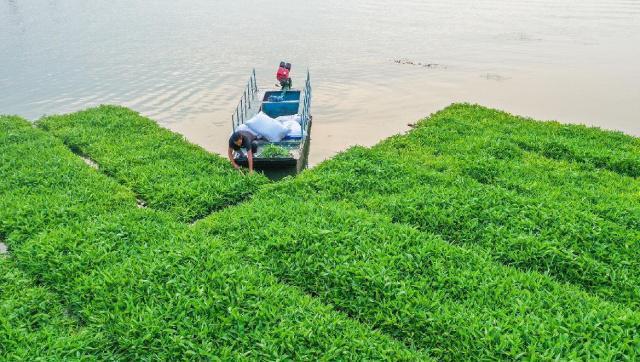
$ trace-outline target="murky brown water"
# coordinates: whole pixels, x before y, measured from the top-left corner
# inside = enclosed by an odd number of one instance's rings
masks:
[[[34,120],[42,115],[73,111],[105,102],[129,106],[212,151],[224,153],[230,128],[230,117],[251,69],[255,66],[261,85],[271,85],[278,62],[283,58],[293,63],[294,81],[302,82],[303,70],[310,67],[314,85],[312,147],[309,160],[312,165],[353,144],[370,145],[387,136],[406,130],[408,124],[453,102],[474,102],[541,119],[550,119],[591,124],[640,136],[640,0],[544,0],[521,2],[507,0],[399,1],[342,1],[332,0],[255,2],[247,0],[223,1],[197,0],[185,2],[165,1],[0,0],[0,113],[18,114]]]

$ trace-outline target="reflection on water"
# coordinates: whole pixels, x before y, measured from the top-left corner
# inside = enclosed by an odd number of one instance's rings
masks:
[[[273,85],[276,66],[282,58],[292,62],[294,82],[302,83],[305,67],[310,67],[314,88],[314,144],[308,159],[312,165],[353,144],[370,145],[387,136],[407,129],[407,124],[453,102],[466,101],[479,103],[538,118],[587,123],[640,135],[640,66],[640,0],[545,0],[522,2],[503,0],[456,0],[436,3],[413,0],[387,1],[359,1],[317,0],[301,2],[236,0],[232,2],[193,0],[188,2],[47,0],[19,1],[0,0],[0,113],[18,114],[33,119],[45,114],[67,112],[102,103],[115,103],[132,107],[212,151],[224,153],[230,126],[230,117],[252,67],[256,68],[261,85]]]

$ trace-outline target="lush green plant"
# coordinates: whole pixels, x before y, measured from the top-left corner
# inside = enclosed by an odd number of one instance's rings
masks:
[[[272,144],[267,144],[267,145],[263,147],[260,153],[261,158],[262,157],[275,158],[280,158],[289,157],[290,155],[290,151],[284,147]]]
[[[78,153],[88,156],[97,162],[101,171],[129,187],[143,200],[148,207],[169,212],[181,221],[190,221],[204,216],[215,210],[241,201],[255,191],[257,187],[268,180],[260,174],[243,175],[235,171],[227,161],[185,141],[184,137],[160,127],[153,121],[123,107],[109,106],[102,106],[67,115],[46,117],[38,121],[38,126],[61,138],[67,145]]]
[[[0,285],[10,293],[7,304],[1,305],[10,314],[2,319],[9,333],[6,337],[7,346],[17,346],[15,351],[3,351],[2,359],[17,356],[40,358],[67,355],[66,346],[74,356],[88,355],[95,358],[132,360],[145,359],[171,360],[184,358],[199,359],[277,360],[282,359],[316,360],[320,359],[423,360],[428,358],[367,327],[349,319],[294,288],[279,284],[273,277],[242,261],[235,252],[220,241],[192,233],[190,227],[161,212],[136,207],[131,193],[124,192],[126,203],[116,191],[122,187],[85,165],[51,136],[30,126],[23,120],[2,118],[4,127],[0,128],[1,144],[12,162],[0,167],[3,190],[22,189],[25,195],[36,189],[39,196],[26,204],[19,198],[3,199],[3,212],[9,216],[26,207],[31,211],[20,214],[20,223],[5,223],[2,230],[11,248],[11,261],[55,294],[50,297],[42,293],[24,302],[43,297],[52,303],[58,300],[76,321],[58,320],[61,312],[40,300],[33,311],[42,315],[17,315],[11,283],[2,279]],[[31,166],[57,166],[56,173],[45,168],[35,177]],[[103,199],[90,206],[83,205],[88,193]],[[41,347],[20,345],[36,339],[52,344]],[[23,328],[32,328],[35,335],[15,336]],[[84,332],[64,338],[66,332],[75,328]],[[32,221],[38,221],[39,228],[22,229]],[[20,158],[19,154],[27,149],[32,152]],[[113,187],[110,193],[101,189],[109,185]],[[29,326],[33,319],[43,326]],[[39,214],[39,207],[44,209],[43,216]]]
[[[4,360],[59,360],[82,359],[121,359],[123,356],[110,352],[107,341],[101,333],[86,327],[78,327],[73,319],[65,314],[65,308],[59,303],[56,295],[45,288],[36,285],[14,265],[13,261],[8,256],[0,256],[0,358]]]
[[[474,105],[462,104],[455,104],[433,115],[429,119],[418,124],[418,128],[407,137],[422,144],[426,143],[433,147],[448,150],[456,149],[461,150],[467,149],[469,138],[482,138],[493,143],[503,138],[522,149],[536,152],[552,159],[573,161],[586,166],[607,169],[625,176],[640,177],[640,139],[619,132],[609,131],[577,125],[567,125],[556,122],[541,122],[514,116],[505,112]]]
[[[234,248],[250,262],[257,264],[286,283],[295,285],[331,304],[351,316],[413,346],[427,350],[436,357],[443,360],[540,358],[545,359],[615,359],[638,355],[640,344],[640,315],[590,296],[576,288],[560,284],[545,276],[535,273],[525,273],[494,263],[487,252],[478,248],[463,248],[452,246],[433,235],[419,232],[410,227],[393,223],[387,218],[360,211],[345,203],[335,203],[291,195],[292,181],[278,190],[274,188],[256,197],[239,209],[227,209],[198,222],[195,230],[230,241],[229,248]],[[588,346],[579,341],[590,340]]]
[[[229,245],[214,239],[193,234],[188,226],[176,223],[152,210],[134,210],[115,216],[106,216],[89,223],[55,228],[28,241],[15,253],[22,267],[54,290],[81,320],[98,327],[128,359],[149,358],[168,360],[190,356],[195,359],[218,357],[222,359],[377,359],[415,359],[426,358],[410,351],[398,343],[334,312],[330,308],[290,287],[278,283],[273,277],[242,261]]]
[[[25,293],[25,306],[47,297],[53,303],[37,305],[38,328],[30,329],[32,314],[20,314],[17,296],[0,297],[9,316],[0,320],[8,344],[17,348],[16,357],[64,357],[77,345],[77,356],[118,359],[339,359],[426,359],[425,353],[442,360],[530,359],[635,360],[640,350],[640,247],[640,182],[637,178],[638,139],[585,127],[536,122],[477,106],[455,104],[423,121],[407,135],[395,136],[370,149],[356,147],[291,180],[265,185],[245,204],[218,212],[190,227],[175,220],[187,221],[240,200],[265,181],[260,177],[250,180],[232,172],[224,160],[214,157],[133,112],[117,107],[101,107],[67,116],[45,118],[39,123],[78,153],[88,155],[100,164],[100,172],[90,169],[51,136],[14,117],[0,117],[0,230],[11,250],[10,278],[0,279],[0,289],[15,291],[18,284],[35,293]],[[136,209],[134,194],[112,180],[109,175],[142,196],[152,209]],[[27,274],[22,283],[12,276],[16,266]],[[32,348],[23,344],[39,341],[53,348]]]
[[[637,307],[640,297],[640,231],[640,182],[633,178],[597,168],[587,167],[583,163],[552,159],[519,148],[513,141],[513,137],[523,137],[527,130],[518,131],[530,122],[476,106],[453,106],[420,123],[413,132],[387,140],[372,149],[355,148],[302,175],[291,185],[277,186],[299,195],[310,195],[328,200],[349,200],[369,210],[392,217],[394,221],[411,224],[423,230],[443,236],[448,242],[483,246],[500,262],[526,270],[534,269],[551,275],[559,280],[573,283],[604,298]],[[483,126],[487,121],[466,122],[463,116],[474,111],[492,120],[491,115],[498,114],[502,119],[498,124],[515,124],[512,131],[493,130],[493,125]],[[609,133],[600,131],[605,139]]]
[[[0,235],[10,236],[14,243],[19,240],[32,235],[53,224],[83,219],[97,214],[115,212],[121,209],[127,209],[136,205],[134,194],[114,181],[101,175],[84,164],[82,160],[71,153],[60,141],[40,130],[34,129],[30,123],[19,117],[0,117]]]

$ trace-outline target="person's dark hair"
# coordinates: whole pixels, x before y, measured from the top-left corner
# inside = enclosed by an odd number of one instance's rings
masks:
[[[232,142],[236,142],[237,140],[241,138],[241,134],[237,131],[233,133],[230,138]]]

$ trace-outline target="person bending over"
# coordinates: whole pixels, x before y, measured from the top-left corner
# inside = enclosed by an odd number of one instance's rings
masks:
[[[253,155],[257,150],[257,144],[255,141],[255,136],[248,132],[242,131],[235,131],[231,136],[229,140],[228,157],[234,168],[239,169],[241,168],[235,161],[233,155],[233,151],[240,151],[243,147],[246,151],[247,157],[250,173],[253,173]]]

